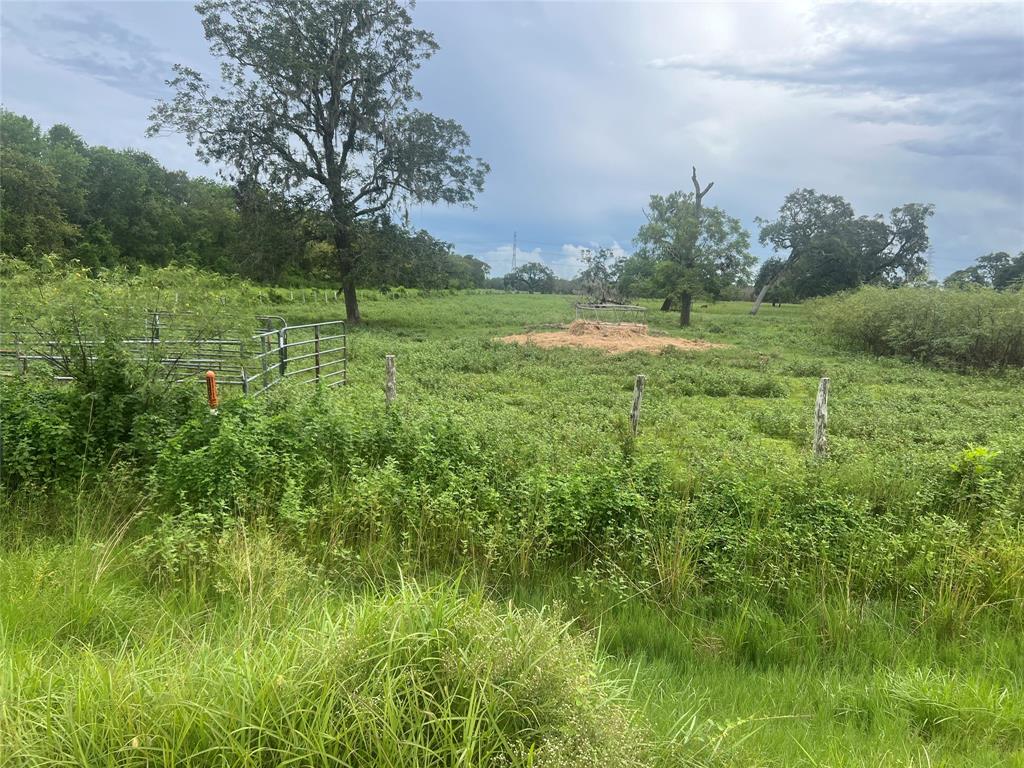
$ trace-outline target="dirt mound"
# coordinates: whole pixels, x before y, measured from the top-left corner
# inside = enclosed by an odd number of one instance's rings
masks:
[[[576,320],[564,329],[556,331],[510,335],[499,339],[507,343],[530,344],[543,348],[566,347],[589,348],[614,354],[635,351],[641,351],[654,354],[670,348],[698,351],[724,346],[707,342],[673,337],[649,335],[647,325],[634,323],[605,323],[583,320]]]

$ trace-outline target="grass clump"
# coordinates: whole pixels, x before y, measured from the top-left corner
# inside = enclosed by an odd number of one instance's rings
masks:
[[[907,287],[895,290],[875,287],[864,287],[855,292],[820,300],[815,303],[815,311],[833,338],[847,346],[863,349],[876,355],[897,356],[960,368],[979,368],[1024,366],[1024,292],[980,288],[972,290],[943,290],[936,288]]]
[[[183,615],[172,606],[139,625],[140,637],[121,624],[121,642],[98,641],[93,631],[61,639],[62,651],[51,640],[0,629],[0,698],[0,761],[7,765],[134,765],[455,766],[650,766],[655,757],[644,729],[622,698],[623,690],[601,671],[590,636],[569,633],[565,624],[548,612],[498,608],[481,598],[461,595],[453,586],[422,589],[406,585],[387,595],[340,599],[338,595],[309,589],[301,598],[290,588],[288,604],[266,583],[275,558],[264,544],[251,542],[224,561],[224,573],[262,571],[255,592],[246,578],[221,580],[222,602],[210,612]],[[303,583],[288,556],[274,580]],[[277,601],[271,622],[265,601]]]

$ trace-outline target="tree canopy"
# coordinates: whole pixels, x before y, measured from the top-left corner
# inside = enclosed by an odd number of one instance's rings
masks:
[[[553,271],[545,265],[539,262],[528,262],[510,271],[504,278],[504,285],[508,289],[533,293],[554,293],[556,279]]]
[[[628,292],[637,293],[650,291],[679,301],[680,308],[680,325],[689,325],[692,301],[695,296],[718,297],[725,287],[748,278],[755,259],[749,252],[749,235],[738,219],[727,215],[720,207],[703,207],[703,198],[712,187],[710,183],[702,191],[694,168],[692,179],[695,189],[693,193],[673,192],[666,196],[652,194],[648,207],[646,223],[641,226],[635,238],[636,252],[621,268],[623,281]]]
[[[757,218],[760,228],[760,242],[786,254],[780,268],[773,265],[774,275],[761,286],[752,314],[756,313],[768,291],[784,283],[789,294],[798,299],[829,294],[864,284],[895,286],[920,279],[927,274],[926,254],[930,244],[926,222],[933,212],[933,206],[913,203],[892,209],[888,222],[881,215],[856,217],[853,207],[841,196],[821,194],[812,189],[799,189],[787,196],[774,222]]]
[[[439,49],[432,34],[414,26],[407,6],[395,0],[203,0],[196,5],[212,54],[221,61],[221,82],[213,88],[197,71],[178,64],[172,81],[173,97],[156,105],[151,116],[151,133],[167,129],[183,133],[203,160],[226,165],[240,178],[251,178],[284,194],[300,196],[323,211],[332,229],[349,320],[360,319],[355,291],[358,261],[366,252],[353,247],[357,220],[386,217],[408,203],[471,204],[482,188],[488,165],[469,154],[469,137],[459,123],[412,108],[419,95],[412,82],[415,71]]]
[[[580,257],[584,265],[584,269],[579,274],[576,279],[580,290],[592,300],[601,303],[615,301],[620,297],[620,291],[618,285],[620,273],[626,258],[616,254],[613,249],[600,247],[596,250],[588,248],[582,249]]]
[[[974,265],[954,272],[944,280],[945,287],[962,287],[977,285],[1003,289],[1024,285],[1024,250],[1013,258],[1008,252],[1000,251],[987,254],[979,257]]]
[[[4,161],[0,167],[0,203],[3,222],[0,252],[27,262],[38,262],[45,254],[76,261],[94,272],[102,268],[188,265],[274,284],[337,284],[340,278],[332,228],[322,209],[305,205],[303,199],[268,188],[249,176],[229,184],[165,169],[151,155],[135,150],[120,150],[86,144],[70,127],[59,124],[44,132],[30,118],[0,110],[0,128],[4,141]],[[464,288],[485,286],[488,265],[470,256],[455,255],[450,244],[387,220],[358,221],[353,232],[353,248],[370,255],[358,261],[355,280],[362,287]]]

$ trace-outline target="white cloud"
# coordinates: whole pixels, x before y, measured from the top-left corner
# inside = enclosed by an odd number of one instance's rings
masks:
[[[883,212],[908,201],[936,203],[931,226],[937,272],[944,274],[991,250],[1017,250],[1024,244],[1024,90],[1024,18],[1019,5],[826,4],[806,2],[781,4],[553,3],[421,3],[414,12],[419,23],[435,32],[442,49],[416,76],[425,108],[465,124],[475,151],[493,166],[477,210],[427,207],[413,211],[414,223],[491,263],[497,276],[511,268],[511,232],[520,232],[519,262],[542,260],[568,278],[578,269],[578,249],[588,244],[632,241],[650,194],[689,188],[689,166],[696,165],[702,180],[716,182],[709,201],[743,220],[756,240],[755,216],[773,217],[787,192],[806,186],[845,196],[862,213]],[[171,167],[204,171],[181,138],[143,139],[149,100],[113,90],[110,72],[69,59],[62,44],[75,29],[51,30],[33,21],[46,14],[81,15],[83,7],[102,9],[140,52],[143,36],[166,58],[213,72],[197,16],[187,5],[170,3],[46,4],[44,12],[16,2],[4,14],[23,34],[4,34],[4,105],[50,124],[64,120],[92,142],[146,148]],[[935,90],[971,82],[951,95]]]

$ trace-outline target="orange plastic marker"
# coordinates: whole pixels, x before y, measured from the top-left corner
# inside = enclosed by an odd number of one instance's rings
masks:
[[[205,376],[207,385],[209,405],[211,412],[216,412],[219,403],[218,398],[217,385],[215,372],[211,370],[206,372]]]

